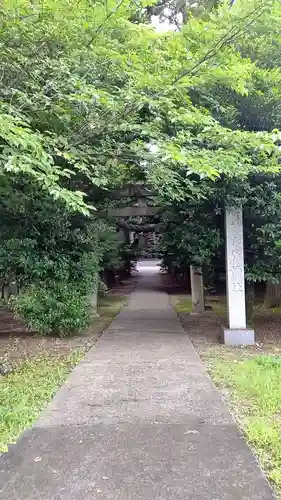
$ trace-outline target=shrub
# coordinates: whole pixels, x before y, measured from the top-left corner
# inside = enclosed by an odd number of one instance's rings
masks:
[[[56,334],[62,337],[71,335],[84,329],[89,325],[90,319],[90,306],[88,297],[81,293],[76,286],[65,282],[50,283],[52,284],[33,285],[26,289],[20,296],[12,298],[10,302],[12,309],[17,317],[21,318],[25,321],[29,328],[45,335],[52,334]]]

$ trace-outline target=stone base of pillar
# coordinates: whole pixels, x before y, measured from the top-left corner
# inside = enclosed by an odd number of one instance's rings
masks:
[[[247,329],[233,329],[225,328],[223,327],[222,337],[222,341],[225,345],[236,346],[241,346],[254,345],[255,343],[255,334],[254,330],[246,328]]]

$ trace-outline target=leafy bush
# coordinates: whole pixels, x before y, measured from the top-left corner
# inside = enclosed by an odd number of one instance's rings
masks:
[[[90,306],[88,297],[83,294],[75,287],[70,283],[58,282],[52,284],[39,286],[33,285],[26,289],[24,293],[17,297],[13,297],[10,302],[12,309],[17,317],[24,319],[29,328],[45,335],[52,334],[57,334],[61,337],[71,335],[84,329],[89,325],[90,317]]]

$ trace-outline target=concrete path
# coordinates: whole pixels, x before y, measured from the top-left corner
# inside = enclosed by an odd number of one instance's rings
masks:
[[[35,426],[22,437],[0,460],[0,498],[12,500],[182,500],[186,499],[231,500],[268,500],[274,498],[266,480],[228,411],[206,373],[200,360],[169,302],[168,296],[161,290],[159,277],[155,273],[155,266],[141,267],[141,279],[127,306],[117,317],[110,327],[71,374],[66,382]]]

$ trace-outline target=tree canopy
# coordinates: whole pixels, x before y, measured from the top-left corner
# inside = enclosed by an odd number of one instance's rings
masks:
[[[91,185],[106,186],[126,180],[147,179],[157,184],[160,176],[165,186],[173,180],[176,188],[175,167],[187,166],[186,173],[197,172],[201,175],[215,176],[224,171],[233,174],[236,170],[237,156],[241,159],[240,172],[248,171],[253,162],[252,153],[262,146],[264,163],[261,168],[275,168],[274,157],[266,164],[265,151],[271,156],[274,146],[273,136],[244,134],[242,129],[234,133],[221,125],[220,115],[227,111],[218,90],[227,96],[231,92],[240,97],[260,90],[254,87],[258,71],[262,71],[246,52],[245,32],[248,36],[249,46],[259,30],[264,45],[266,28],[273,18],[279,2],[236,1],[231,10],[227,1],[206,20],[196,17],[191,18],[179,32],[156,33],[150,25],[132,22],[133,15],[146,4],[137,6],[129,1],[103,3],[74,0],[70,1],[4,1],[1,11],[1,33],[2,59],[1,106],[2,168],[5,175],[25,174],[53,196],[65,200],[70,207],[83,209],[85,197]],[[277,67],[267,71],[267,86],[274,76],[276,87]],[[256,153],[254,162],[260,163]],[[239,49],[242,42],[245,48]]]
[[[261,195],[260,182],[273,187],[276,193],[267,224],[273,224],[271,217],[279,211],[280,132],[280,46],[281,5],[277,0],[245,0],[210,2],[175,2],[67,0],[3,0],[0,9],[1,80],[0,87],[0,158],[2,222],[1,227],[2,277],[16,276],[29,289],[27,301],[18,297],[27,312],[32,292],[40,303],[43,299],[33,288],[44,285],[61,299],[74,302],[67,291],[63,299],[58,292],[81,282],[81,297],[87,297],[93,274],[107,264],[109,257],[119,264],[125,251],[116,240],[110,221],[101,220],[97,209],[102,208],[112,189],[127,183],[146,183],[152,186],[158,203],[162,204],[172,229],[180,220],[180,215],[191,211],[196,242],[185,246],[190,259],[197,251],[203,228],[211,224],[203,247],[207,261],[216,251],[221,241],[213,210],[220,211],[226,200],[230,203],[256,193],[256,201]],[[157,15],[159,23],[163,17],[177,16],[180,10],[183,16],[166,29],[156,29],[150,22],[152,15]],[[184,226],[182,222],[173,252],[182,253]],[[211,211],[202,219],[200,212],[206,204]],[[271,234],[268,225],[262,239]],[[269,191],[265,190],[262,200],[267,200]],[[279,234],[274,224],[274,239]]]

